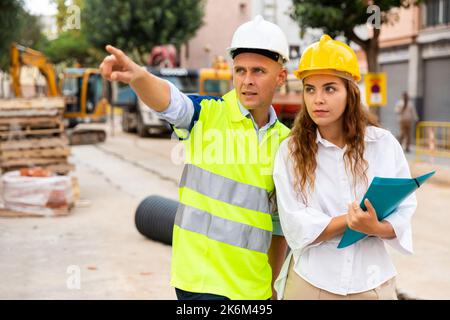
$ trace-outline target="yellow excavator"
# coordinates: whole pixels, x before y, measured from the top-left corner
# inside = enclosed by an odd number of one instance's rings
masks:
[[[12,87],[16,97],[22,97],[22,92],[20,82],[20,71],[22,66],[26,65],[36,67],[46,79],[47,85],[47,96],[51,97],[58,96],[63,96],[65,100],[65,105],[64,116],[67,134],[71,145],[88,144],[93,144],[105,141],[106,137],[106,131],[103,127],[107,120],[107,112],[110,107],[111,93],[110,85],[103,81],[98,69],[84,68],[68,68],[63,72],[61,81],[59,87],[54,66],[50,63],[44,54],[38,51],[13,43],[11,47],[11,66],[10,71],[12,79]]]
[[[223,95],[232,89],[232,72],[229,67],[226,61],[223,56],[217,56],[214,60],[211,68],[204,68],[200,69],[199,74],[199,94],[202,95],[221,96]]]

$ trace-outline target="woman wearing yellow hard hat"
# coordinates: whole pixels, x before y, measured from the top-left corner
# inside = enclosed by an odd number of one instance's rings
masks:
[[[410,196],[398,207],[397,212],[381,222],[377,219],[375,210],[368,200],[364,203],[368,210],[364,212],[358,204],[374,176],[410,178],[410,171],[401,146],[390,132],[378,127],[361,104],[360,93],[357,83],[361,78],[356,54],[348,45],[324,35],[304,51],[295,75],[303,81],[303,95],[305,106],[296,117],[290,137],[281,144],[274,164],[274,180],[276,185],[278,210],[284,235],[291,249],[275,284],[279,299],[396,299],[395,281],[396,271],[385,247],[386,243],[403,253],[412,253],[411,220],[417,205],[415,195]],[[336,248],[346,227],[370,235],[357,243],[341,249]]]

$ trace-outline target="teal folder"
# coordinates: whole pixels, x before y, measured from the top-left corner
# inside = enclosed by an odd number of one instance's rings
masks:
[[[367,197],[375,209],[377,213],[378,220],[380,221],[391,215],[403,200],[404,200],[425,182],[429,178],[434,175],[435,171],[433,171],[416,178],[390,178],[374,177],[372,182],[362,200],[360,206],[365,212],[367,209],[364,202]],[[366,237],[367,235],[351,229],[347,227],[337,248],[344,248]]]

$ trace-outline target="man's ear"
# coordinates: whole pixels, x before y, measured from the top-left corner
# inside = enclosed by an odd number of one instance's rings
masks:
[[[286,68],[284,67],[282,67],[278,75],[277,80],[277,86],[280,87],[286,83],[288,73]]]

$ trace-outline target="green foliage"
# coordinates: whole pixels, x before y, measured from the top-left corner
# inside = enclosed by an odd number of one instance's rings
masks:
[[[69,10],[73,4],[81,9],[81,15],[83,15],[82,11],[85,5],[85,0],[73,0],[69,2],[62,0],[51,0],[57,6],[56,21],[58,29],[58,37],[55,39],[48,42],[45,47],[41,47],[39,50],[43,52],[49,59],[52,63],[57,64],[60,69],[65,67],[74,66],[75,64],[79,64],[83,67],[96,67],[103,57],[96,49],[92,47],[87,38],[84,28],[80,29],[67,29],[68,20],[73,13]]]
[[[0,69],[4,70],[8,70],[9,66],[9,50],[12,42],[17,42],[25,46],[36,48],[45,46],[47,39],[42,33],[38,17],[29,14],[23,7],[23,0],[2,0],[0,3]]]
[[[86,39],[84,35],[78,30],[70,30],[65,32],[60,33],[56,39],[49,41],[47,46],[43,50],[44,54],[54,63],[59,63],[64,62],[67,64],[73,64],[78,62],[83,66],[89,62],[89,58],[88,54],[89,44]]]
[[[4,0],[0,2],[0,54],[2,55],[9,50],[10,43],[14,40],[17,33],[18,33],[17,26],[17,22],[21,22],[19,18],[22,11],[22,5],[21,1],[17,0]]]
[[[361,17],[365,15],[365,8],[361,5],[357,5],[357,1],[344,1],[336,5],[336,1],[319,1],[297,0],[293,0],[294,10],[291,17],[298,22],[302,30],[308,27],[317,28],[321,28],[326,33],[333,37],[335,37],[350,25],[353,26],[363,23]]]
[[[104,51],[105,45],[112,44],[131,54],[141,63],[145,60],[144,56],[149,53],[153,46],[163,44],[173,44],[178,48],[193,36],[202,24],[204,0],[134,0],[130,1],[114,0],[91,0],[86,2],[82,15],[82,24],[85,24],[88,40],[98,49]]]
[[[22,26],[22,21],[20,17],[22,11],[22,2],[19,0],[5,0],[0,2],[0,70],[7,70],[9,63],[9,51],[10,45],[16,38]]]
[[[85,0],[72,0],[68,2],[65,0],[51,0],[52,3],[56,5],[57,11],[55,18],[56,18],[56,22],[57,26],[58,34],[64,31],[64,27],[66,23],[67,15],[68,8],[72,5],[78,6],[82,11],[83,9],[85,4]]]
[[[308,28],[319,28],[334,38],[335,37],[341,35],[361,46],[367,56],[369,71],[373,71],[377,69],[376,57],[378,54],[378,40],[380,28],[373,28],[372,37],[368,39],[363,39],[354,33],[354,27],[366,24],[368,20],[373,14],[373,12],[367,13],[368,3],[378,6],[380,13],[380,24],[393,24],[398,20],[398,16],[391,9],[402,7],[407,7],[418,4],[421,0],[347,0],[342,1],[324,0],[292,0],[293,6],[291,16],[299,25],[302,33]]]
[[[104,46],[110,44],[117,46],[129,53],[141,63],[145,61],[144,56],[149,53],[152,47],[159,44],[173,44],[178,47],[194,36],[196,31],[202,24],[204,1],[200,0],[133,0],[129,1],[113,0],[73,0],[69,2],[62,0],[53,0],[59,10],[56,16],[59,33],[56,39],[49,41],[42,35],[38,17],[32,16],[23,9],[23,0],[1,0],[0,5],[0,68],[7,70],[9,63],[9,45],[14,41],[31,48],[41,51],[55,64],[72,65],[79,62],[82,66],[96,66],[105,55]],[[67,17],[67,9],[71,3],[81,7],[81,30],[70,30],[61,32],[64,28]]]
[[[31,15],[26,12],[24,12],[23,20],[25,21],[25,25],[17,38],[17,42],[25,46],[38,49],[38,50],[46,45],[48,41],[46,37],[42,32],[42,27],[38,16]]]
[[[293,0],[293,10],[291,17],[296,21],[302,29],[308,27],[317,28],[321,28],[324,32],[329,34],[333,37],[347,32],[356,26],[365,24],[372,13],[367,13],[368,0],[349,0],[345,1],[321,0]],[[381,16],[381,24],[394,23],[398,17],[390,12],[391,9],[401,7],[408,7],[418,2],[410,0],[375,0],[371,2],[380,8]]]
[[[67,7],[66,2],[65,0],[52,0],[52,3],[56,4],[57,10],[56,17],[56,21],[58,33],[60,33],[61,32],[64,25]]]

